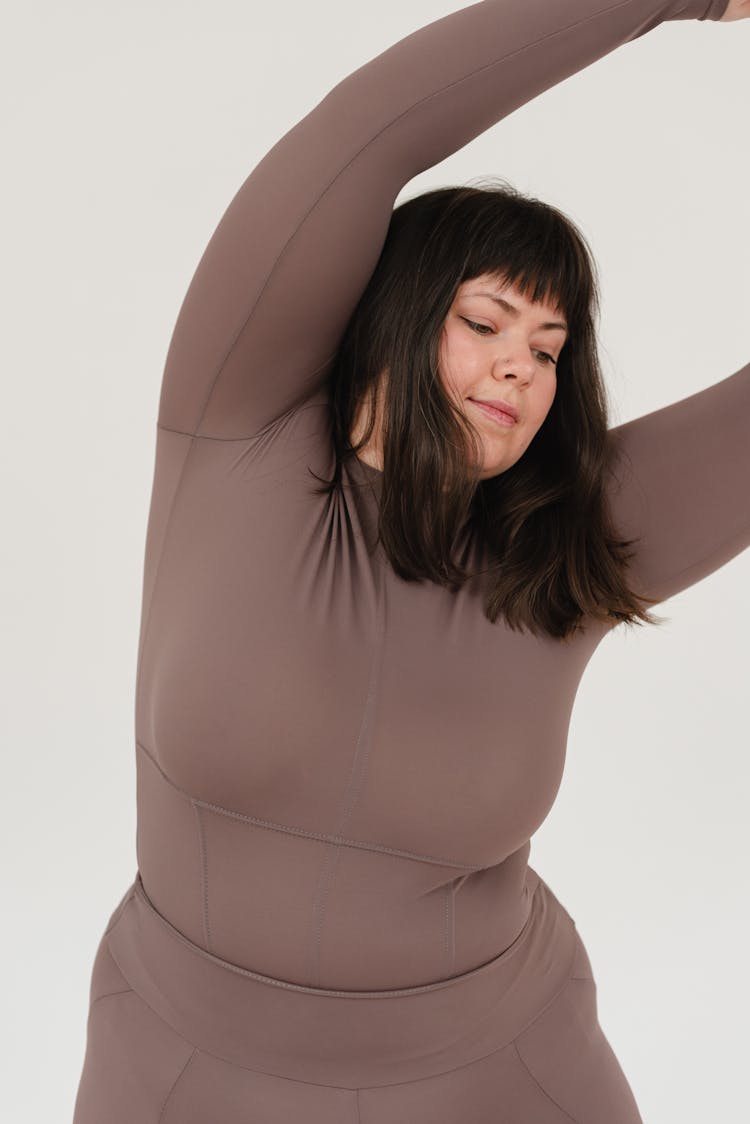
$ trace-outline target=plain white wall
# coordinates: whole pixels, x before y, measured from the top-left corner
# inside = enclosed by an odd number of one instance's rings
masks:
[[[8,11],[0,77],[4,114],[2,437],[3,581],[4,960],[3,1102],[13,1123],[69,1121],[83,1059],[90,970],[104,924],[136,872],[133,707],[143,559],[161,372],[178,308],[204,246],[238,186],[271,145],[346,74],[418,27],[461,6],[439,0],[352,6],[350,0],[261,5],[233,0],[46,3]],[[750,768],[747,717],[750,556],[747,552],[659,609],[672,623],[630,634],[620,628],[601,645],[584,675],[573,715],[566,772],[555,807],[533,840],[531,861],[577,920],[597,976],[600,1018],[649,1122],[684,1124],[739,1120],[747,1103],[748,787]],[[747,80],[750,25],[691,21],[667,23],[544,94],[405,187],[401,195],[494,173],[564,209],[583,228],[599,264],[603,287],[602,356],[617,424],[716,382],[750,360]]]

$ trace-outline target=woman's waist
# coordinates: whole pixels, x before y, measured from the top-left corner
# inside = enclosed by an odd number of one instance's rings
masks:
[[[507,1044],[566,983],[577,948],[573,921],[538,874],[529,868],[529,909],[522,928],[505,950],[473,969],[422,985],[387,989],[340,989],[313,987],[242,967],[197,945],[165,919],[146,894],[140,874],[111,919],[106,938],[112,955],[132,987],[168,1024],[197,1046],[231,1062],[301,1080],[311,1080],[349,1087],[416,1079],[474,1060]]]
[[[435,983],[470,971],[495,958],[520,935],[529,917],[538,876],[527,864],[527,847],[498,865],[466,873],[352,848],[324,852],[313,842],[269,833],[262,853],[254,853],[250,861],[231,850],[222,855],[215,847],[201,858],[190,849],[172,855],[166,866],[162,851],[139,847],[139,874],[146,894],[157,912],[195,945],[238,967],[313,988],[365,991],[408,988]]]

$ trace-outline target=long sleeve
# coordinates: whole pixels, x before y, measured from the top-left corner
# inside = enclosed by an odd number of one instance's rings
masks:
[[[158,425],[192,435],[232,439],[252,436],[313,394],[324,382],[347,323],[377,263],[397,195],[409,180],[446,158],[521,105],[619,47],[670,19],[720,19],[729,0],[484,0],[432,22],[404,38],[344,78],[260,160],[231,201],[203,253],[182,304],[167,353],[159,406]]]
[[[705,389],[609,430],[613,468],[609,488],[610,505],[618,531],[628,537],[639,536],[635,556],[630,564],[630,576],[639,591],[662,601],[701,580],[750,546],[750,363]]]

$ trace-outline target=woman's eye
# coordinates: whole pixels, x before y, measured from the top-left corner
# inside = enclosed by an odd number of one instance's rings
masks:
[[[493,329],[489,326],[476,323],[465,317],[461,317],[476,333],[482,335],[488,333],[492,333]],[[556,362],[552,356],[547,353],[541,352],[537,352],[543,362],[547,365],[551,364],[556,367]]]
[[[492,333],[492,328],[488,326],[479,324],[472,321],[465,317],[461,318],[478,334],[482,334],[488,332]]]

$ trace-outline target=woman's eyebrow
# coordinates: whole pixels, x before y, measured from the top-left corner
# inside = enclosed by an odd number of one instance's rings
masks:
[[[465,295],[470,296],[475,296],[488,297],[497,303],[506,311],[516,318],[520,315],[520,311],[501,296],[485,291],[482,291]],[[563,321],[550,321],[539,326],[543,330],[548,330],[559,329],[568,332],[568,325]]]

